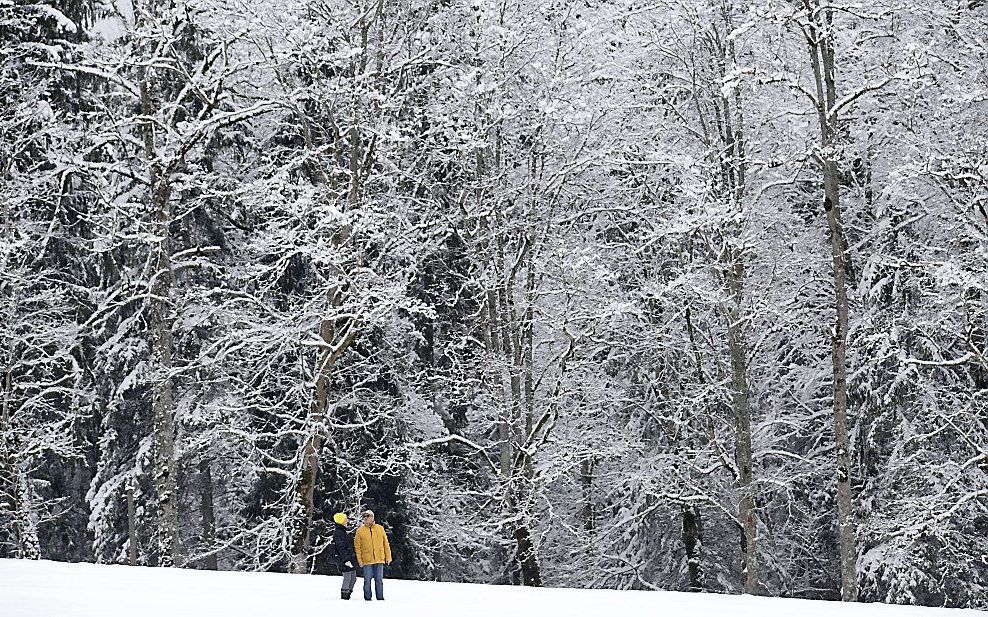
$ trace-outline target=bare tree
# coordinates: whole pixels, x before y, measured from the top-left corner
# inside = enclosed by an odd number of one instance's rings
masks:
[[[841,596],[844,601],[854,601],[856,597],[856,551],[855,528],[851,491],[851,444],[848,428],[847,348],[848,336],[848,293],[850,265],[847,250],[848,245],[841,214],[840,178],[837,159],[841,137],[840,113],[853,99],[838,101],[838,80],[835,59],[835,8],[828,0],[799,0],[796,4],[797,16],[796,23],[805,43],[813,81],[813,90],[810,97],[814,104],[818,133],[818,147],[813,149],[812,155],[820,170],[824,192],[823,206],[828,228],[831,249],[835,320],[830,332],[833,375],[833,425],[836,444],[836,463],[837,509],[841,580]]]

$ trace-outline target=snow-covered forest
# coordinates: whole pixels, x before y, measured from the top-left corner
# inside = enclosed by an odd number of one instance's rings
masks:
[[[546,586],[685,590],[988,608],[988,1],[961,0],[0,0],[0,556],[219,569],[330,573],[331,514],[372,507],[392,537],[394,577]]]

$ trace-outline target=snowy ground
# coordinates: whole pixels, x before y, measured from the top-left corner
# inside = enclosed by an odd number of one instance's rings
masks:
[[[839,615],[843,617],[986,617],[986,612],[877,605],[843,605],[827,602],[664,592],[554,589],[543,589],[385,580],[386,602],[365,602],[360,595],[359,581],[352,600],[344,603],[339,597],[340,577],[289,575],[265,573],[240,573],[28,561],[0,560],[0,617],[302,617],[327,615],[394,615],[402,617],[553,616],[662,617],[776,617],[808,617]]]

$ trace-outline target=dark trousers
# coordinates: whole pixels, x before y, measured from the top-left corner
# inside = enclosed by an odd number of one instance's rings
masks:
[[[383,600],[383,585],[384,563],[368,564],[363,566],[363,575],[364,581],[363,585],[364,599],[368,601],[372,599],[371,592],[371,580],[374,580],[375,593],[377,600]]]

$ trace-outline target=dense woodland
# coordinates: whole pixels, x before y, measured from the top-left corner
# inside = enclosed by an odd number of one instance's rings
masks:
[[[391,535],[396,558],[388,576],[507,584],[685,590],[988,608],[988,2],[973,0],[0,0],[0,557],[332,574],[331,513],[373,507]]]

